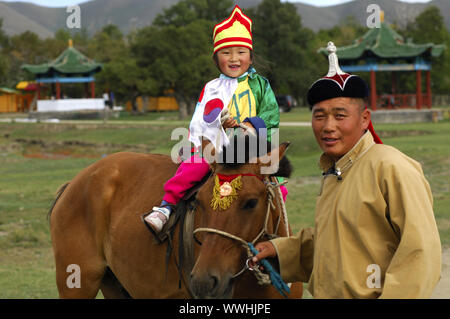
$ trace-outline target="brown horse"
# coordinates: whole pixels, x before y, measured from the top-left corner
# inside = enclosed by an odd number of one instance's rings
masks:
[[[229,167],[217,164],[211,165],[214,174],[200,187],[195,199],[196,210],[194,216],[196,236],[201,245],[195,244],[195,264],[191,273],[184,273],[181,280],[177,265],[180,261],[176,253],[179,245],[180,223],[175,226],[171,242],[173,250],[165,264],[168,241],[162,244],[156,243],[152,235],[141,221],[140,215],[160,203],[163,193],[163,185],[175,172],[178,166],[165,155],[122,152],[110,155],[82,170],[72,181],[61,188],[50,212],[50,227],[56,266],[56,280],[60,298],[95,298],[100,288],[105,298],[122,298],[128,296],[135,298],[188,298],[193,297],[208,298],[281,298],[280,294],[270,285],[261,286],[249,270],[237,275],[244,266],[247,255],[240,242],[232,236],[247,241],[267,239],[266,234],[273,232],[280,236],[287,236],[289,230],[280,208],[280,197],[273,198],[267,188],[267,176],[260,174],[260,162]],[[241,174],[242,188],[229,208],[221,211],[213,209],[210,204],[214,186],[214,176],[218,174]],[[291,286],[290,298],[302,298],[302,284],[296,283]],[[80,286],[69,285],[73,274],[73,265],[77,266]],[[281,160],[287,146],[283,144],[276,150]],[[271,208],[269,198],[273,199]]]

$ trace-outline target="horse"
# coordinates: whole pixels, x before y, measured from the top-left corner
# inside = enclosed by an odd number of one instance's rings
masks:
[[[183,226],[180,221],[174,225],[171,235],[163,242],[158,242],[141,220],[143,213],[160,203],[163,193],[163,184],[177,171],[177,165],[167,155],[118,152],[107,156],[85,168],[59,190],[49,213],[50,230],[56,270],[56,282],[60,298],[95,298],[100,289],[104,298],[283,298],[273,286],[259,284],[252,272],[246,270],[245,262],[248,257],[242,243],[270,239],[266,235],[289,236],[292,232],[282,211],[281,192],[277,192],[268,175],[261,174],[261,168],[265,165],[259,157],[255,162],[237,165],[226,165],[215,162],[211,163],[211,174],[193,197],[193,230],[187,232],[187,237],[194,238],[192,264],[187,268],[181,266],[181,255],[176,254],[183,243]],[[223,210],[214,209],[210,206],[218,174],[239,176],[242,185],[230,206]],[[292,283],[288,298],[302,298],[302,288],[301,283]],[[265,156],[276,153],[279,159],[283,157],[289,143],[285,143]],[[77,274],[78,286],[72,283]]]

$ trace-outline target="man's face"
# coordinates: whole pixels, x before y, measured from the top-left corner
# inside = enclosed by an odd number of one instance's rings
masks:
[[[338,160],[350,150],[356,144],[367,129],[370,122],[370,113],[367,109],[362,110],[363,106],[359,104],[362,100],[353,99],[345,97],[339,97],[320,102],[315,105],[312,110],[312,126],[317,142],[324,153],[331,157],[334,161]]]
[[[222,73],[228,76],[233,78],[238,77],[245,73],[251,65],[252,61],[250,51],[247,47],[228,47],[223,49],[222,49],[217,52],[218,62],[218,66]]]

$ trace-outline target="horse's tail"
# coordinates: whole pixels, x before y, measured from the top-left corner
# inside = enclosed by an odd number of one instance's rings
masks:
[[[58,200],[65,190],[69,184],[71,182],[67,182],[64,184],[58,189],[55,200],[53,202],[48,212],[47,217],[47,218],[50,223],[51,212],[52,214],[53,209],[56,204]]]

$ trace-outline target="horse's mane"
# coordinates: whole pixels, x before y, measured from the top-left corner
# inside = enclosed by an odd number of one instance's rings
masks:
[[[263,156],[272,151],[272,143],[270,142],[264,137],[259,136],[255,137],[248,135],[236,134],[230,140],[230,144],[223,148],[219,158],[218,164],[225,168],[234,169],[238,168],[243,165],[250,162],[250,159]],[[293,168],[289,160],[285,155],[280,159],[278,171],[270,176],[290,177],[292,173]]]

